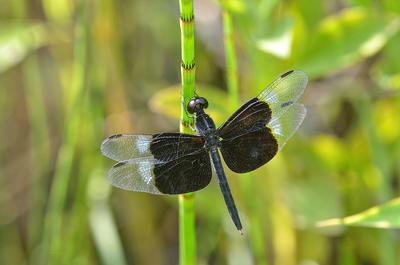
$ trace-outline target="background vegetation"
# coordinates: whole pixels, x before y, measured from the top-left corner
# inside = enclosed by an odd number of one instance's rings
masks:
[[[102,140],[113,133],[150,133],[179,130],[180,52],[179,13],[178,1],[144,0],[121,1],[13,0],[0,3],[0,264],[176,264],[178,260],[178,196],[160,196],[124,191],[111,187],[106,180],[107,172],[114,162],[101,156],[99,148]],[[243,103],[255,95],[282,73],[291,69],[300,69],[309,74],[310,83],[300,101],[306,105],[308,113],[304,123],[279,155],[252,175],[251,182],[243,182],[243,178],[227,170],[230,185],[243,222],[245,235],[241,237],[233,225],[215,180],[205,189],[196,193],[198,264],[400,264],[399,230],[400,222],[399,184],[400,176],[400,2],[396,0],[352,0],[256,1],[233,0],[223,2],[232,13],[235,45],[238,61],[240,97]],[[228,117],[221,5],[218,1],[196,0],[194,7],[196,26],[196,91],[210,100],[210,112],[218,126]],[[254,190],[249,195],[244,183]]]

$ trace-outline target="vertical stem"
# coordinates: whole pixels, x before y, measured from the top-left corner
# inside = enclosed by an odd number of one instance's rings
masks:
[[[227,2],[230,0],[222,0],[222,18],[224,34],[224,40],[226,63],[227,73],[226,71],[227,81],[227,86],[230,110],[232,112],[236,110],[239,106],[238,87],[238,76],[234,42],[233,39],[233,34],[232,17],[230,12],[227,7]],[[255,259],[257,264],[268,264],[268,260],[265,252],[266,246],[262,234],[261,224],[255,212],[255,208],[254,188],[250,173],[240,177],[243,190],[245,194],[246,204],[248,211],[250,227],[251,227],[250,238]]]
[[[192,0],[179,0],[180,6],[181,18],[180,16],[181,39],[181,54],[182,58],[181,67],[182,95],[186,101],[194,96],[195,82],[195,68],[194,45],[194,23],[193,4]],[[184,123],[189,123],[193,124],[193,120],[187,117],[185,110],[185,106],[182,105],[181,110],[181,118]],[[189,128],[181,126],[181,132],[192,132]]]
[[[78,1],[77,20],[75,26],[75,34],[74,51],[72,81],[69,90],[65,94],[69,96],[66,107],[66,117],[62,139],[58,153],[55,171],[51,186],[48,205],[46,211],[44,223],[43,240],[43,262],[40,264],[61,264],[63,259],[64,244],[63,237],[63,215],[64,207],[66,202],[73,163],[73,159],[79,135],[79,130],[80,124],[85,87],[86,73],[85,75],[86,65],[86,2],[84,1]],[[64,264],[69,262],[64,260]]]
[[[194,201],[194,193],[188,193],[190,194],[179,195],[179,212],[180,232],[179,237],[180,241],[179,252],[180,264],[183,265],[192,264],[196,264],[196,241],[195,224]]]
[[[185,102],[187,102],[194,96],[195,82],[195,68],[194,45],[194,23],[193,4],[192,0],[179,0],[181,16],[180,19],[182,56],[181,69],[182,95]],[[179,236],[180,240],[180,264],[196,264],[196,244],[195,223],[194,200],[194,193],[179,195],[179,212],[180,232]],[[191,129],[184,125],[193,124],[193,120],[187,116],[185,110],[186,106],[182,105],[181,110],[181,118],[180,131],[182,132],[191,133]]]
[[[32,145],[31,183],[33,183],[29,191],[29,208],[28,231],[28,248],[29,252],[33,251],[40,242],[43,229],[43,218],[47,201],[48,182],[50,158],[50,136],[44,98],[45,98],[42,89],[42,84],[40,68],[37,53],[33,53],[26,58],[23,64],[24,70],[24,77],[26,100],[30,128],[30,134]]]
[[[238,83],[237,66],[235,53],[235,49],[233,39],[233,35],[232,18],[229,10],[225,8],[225,4],[222,10],[222,17],[224,36],[224,44],[225,50],[226,66],[227,70],[226,71],[227,85],[229,105],[231,112],[235,111],[239,106],[238,89]],[[222,1],[223,4],[227,2],[227,0]]]

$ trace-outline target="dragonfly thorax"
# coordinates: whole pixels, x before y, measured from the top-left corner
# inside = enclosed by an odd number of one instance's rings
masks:
[[[217,130],[214,122],[209,115],[205,113],[203,109],[199,109],[196,113],[196,119],[195,124],[196,130],[199,135],[204,136],[205,144],[206,149],[209,150],[219,147],[220,147],[220,142],[218,132]]]

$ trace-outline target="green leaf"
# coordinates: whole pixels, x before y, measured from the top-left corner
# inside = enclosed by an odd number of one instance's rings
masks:
[[[223,1],[219,0],[219,1],[224,8],[232,12],[237,13],[244,13],[248,7],[248,3],[246,3],[246,1],[241,0],[237,0]]]
[[[65,33],[56,28],[43,24],[35,24],[16,23],[12,24],[0,24],[0,73],[6,71],[23,60],[29,53],[45,45],[56,42],[69,40],[69,37],[66,37]]]
[[[271,34],[267,36],[256,41],[256,46],[261,50],[269,53],[279,58],[284,59],[288,59],[291,54],[292,43],[293,37],[293,28],[294,22],[292,18],[287,18],[281,20],[272,30]]]
[[[374,79],[382,88],[387,89],[400,90],[400,75],[399,71],[400,67],[400,52],[399,46],[400,40],[400,34],[396,34],[387,44],[382,52],[383,56],[377,63],[374,67]]]
[[[395,16],[394,18],[382,17],[377,17],[363,8],[351,8],[345,10],[338,14],[333,15],[323,20],[317,28],[315,33],[311,35],[307,50],[302,60],[296,65],[296,68],[304,70],[311,78],[319,76],[328,71],[337,70],[353,65],[360,62],[366,58],[372,56],[382,49],[391,37],[399,31],[400,25],[400,16]]]
[[[342,224],[350,226],[360,226],[378,228],[400,228],[400,197],[379,206],[376,206],[369,209],[360,213],[346,217],[342,219],[333,219],[322,221],[317,223],[317,226],[321,227],[337,225],[341,225]]]

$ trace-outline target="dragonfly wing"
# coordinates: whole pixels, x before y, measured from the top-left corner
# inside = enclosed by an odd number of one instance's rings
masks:
[[[107,138],[103,143],[101,149],[104,155],[116,160],[127,159],[113,166],[109,172],[108,176],[108,180],[111,185],[127,190],[157,194],[179,194],[196,191],[203,188],[209,184],[212,175],[209,155],[204,146],[204,139],[200,136],[178,133],[161,133],[152,135],[122,134]]]

